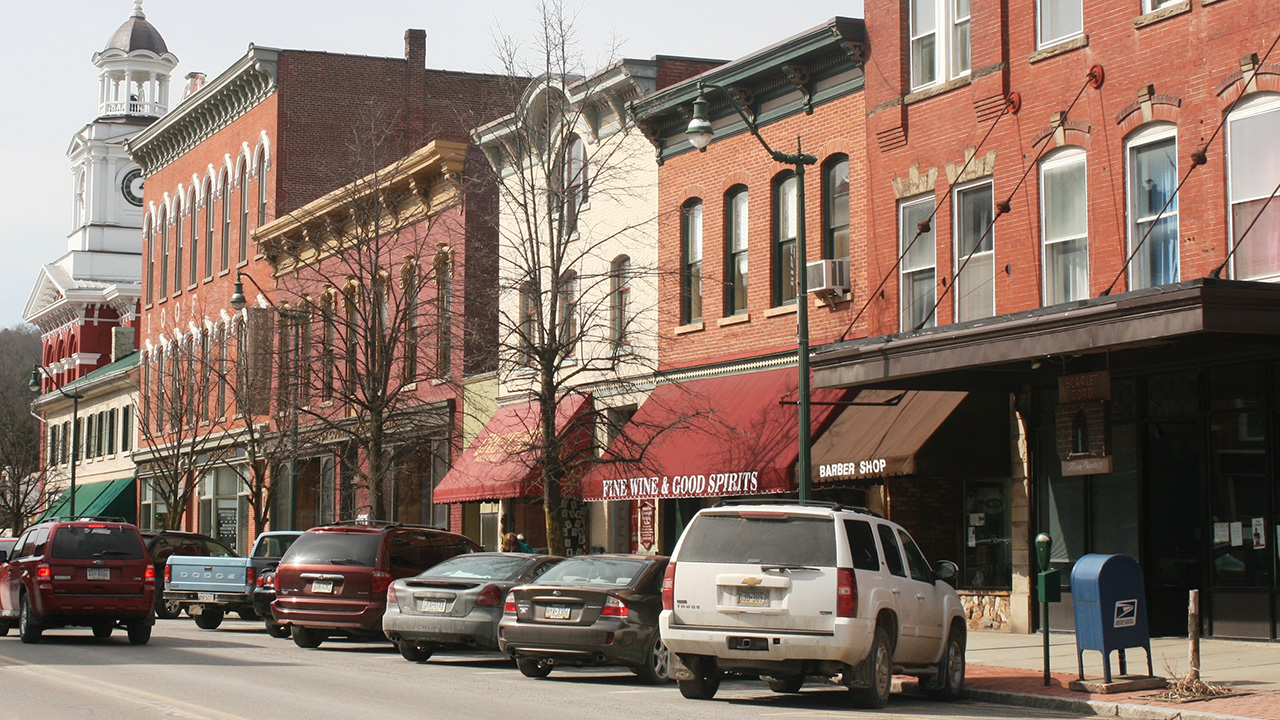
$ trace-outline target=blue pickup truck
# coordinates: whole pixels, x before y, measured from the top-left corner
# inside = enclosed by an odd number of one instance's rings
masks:
[[[227,612],[235,612],[245,619],[254,619],[253,597],[258,575],[276,566],[286,550],[302,532],[298,531],[274,531],[261,534],[257,539],[248,557],[202,557],[179,555],[170,556],[165,567],[164,580],[164,600],[184,607],[201,629],[217,629]]]

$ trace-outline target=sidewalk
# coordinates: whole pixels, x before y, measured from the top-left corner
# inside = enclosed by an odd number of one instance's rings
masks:
[[[1143,691],[1102,695],[1070,691],[1067,685],[1078,678],[1074,635],[1054,633],[1050,638],[1051,686],[1043,683],[1043,636],[982,632],[970,632],[967,653],[966,695],[972,700],[1035,707],[1089,715],[1117,716],[1162,720],[1229,717],[1280,720],[1280,643],[1207,640],[1201,641],[1201,676],[1204,681],[1250,694],[1188,703],[1163,703],[1148,697],[1157,691]],[[1186,638],[1157,638],[1152,640],[1152,662],[1155,675],[1168,677],[1185,672],[1188,666]],[[1086,678],[1102,677],[1101,655],[1088,650],[1084,656]],[[1145,675],[1146,653],[1140,649],[1127,652],[1129,673]],[[1118,674],[1118,662],[1113,654],[1113,673]]]

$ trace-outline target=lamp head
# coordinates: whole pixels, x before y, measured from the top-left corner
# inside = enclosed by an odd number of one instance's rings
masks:
[[[41,388],[41,370],[39,365],[35,365],[32,369],[28,387],[32,392],[39,392]]]
[[[242,282],[238,279],[234,282],[233,292],[230,298],[230,305],[237,311],[242,310],[245,306],[247,301],[244,294]]]
[[[693,114],[686,131],[689,140],[692,145],[700,150],[705,149],[712,139],[714,132],[709,119],[708,104],[700,87],[699,93],[693,104]]]

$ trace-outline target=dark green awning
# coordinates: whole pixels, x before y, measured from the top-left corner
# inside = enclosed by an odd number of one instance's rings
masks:
[[[78,484],[76,488],[75,516],[102,516],[121,517],[132,523],[136,522],[136,482],[134,476],[115,480]],[[43,521],[49,518],[67,516],[70,510],[70,490],[63,492],[40,517],[37,522]]]

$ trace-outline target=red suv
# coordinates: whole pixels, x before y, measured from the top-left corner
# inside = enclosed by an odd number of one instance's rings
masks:
[[[154,569],[138,528],[117,518],[81,520],[52,520],[29,527],[18,539],[6,563],[0,565],[0,623],[6,631],[16,623],[23,643],[38,643],[44,629],[68,626],[90,626],[95,637],[106,639],[119,624],[125,626],[131,644],[147,644],[153,627]]]
[[[381,624],[387,601],[387,588],[394,580],[416,575],[446,559],[462,554],[481,551],[480,546],[467,537],[431,527],[392,523],[355,521],[310,529],[297,539],[282,558],[275,574],[276,598],[271,607],[276,624],[289,624],[294,642],[302,648],[316,648],[331,635],[338,634],[360,639],[386,641]]]

